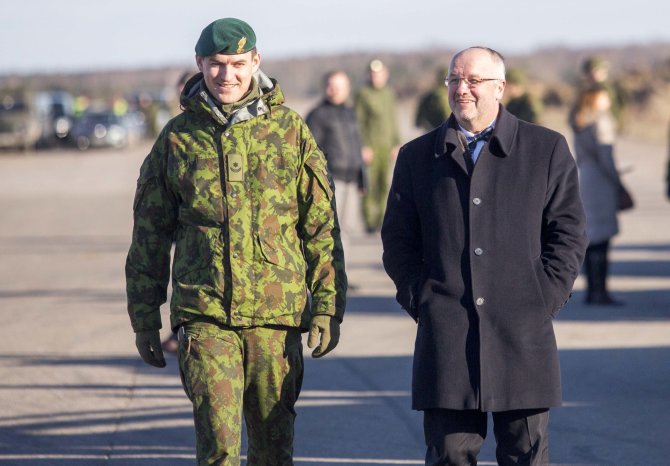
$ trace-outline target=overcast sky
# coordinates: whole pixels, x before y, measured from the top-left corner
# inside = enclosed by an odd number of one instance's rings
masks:
[[[471,1],[437,0],[253,0],[108,0],[2,0],[0,20],[0,74],[29,72],[84,71],[94,69],[147,67],[167,65],[187,65],[193,63],[194,45],[203,27],[216,18],[234,16],[248,21],[257,32],[259,50],[265,60],[295,56],[356,51],[405,51],[428,47],[443,47],[457,48],[472,45],[487,45],[505,54],[521,53],[548,46],[563,45],[574,48],[670,41],[670,0],[605,1],[601,0],[475,0]]]

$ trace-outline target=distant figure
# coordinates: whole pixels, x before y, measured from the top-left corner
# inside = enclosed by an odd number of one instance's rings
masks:
[[[365,191],[367,183],[367,172],[362,157],[362,146],[355,112],[348,102],[350,91],[350,79],[344,71],[336,70],[327,73],[324,80],[325,96],[322,102],[309,113],[306,119],[307,124],[326,157],[329,170],[334,180],[337,210],[345,256],[345,264],[350,263],[351,243],[351,236],[363,231],[361,204],[361,197]]]
[[[437,73],[436,78],[436,82],[433,87],[420,97],[415,120],[415,126],[427,132],[441,125],[449,116],[451,112],[448,97],[448,91],[445,82],[445,78],[448,72],[448,68],[440,68]]]
[[[396,120],[396,106],[395,93],[387,84],[389,73],[387,68],[381,60],[375,59],[369,63],[369,83],[359,90],[355,100],[355,107],[363,143],[363,159],[368,166],[369,184],[368,189],[363,201],[363,211],[366,230],[371,233],[380,229],[383,218],[388,191],[389,173],[392,157],[396,154],[400,138]]]
[[[598,56],[593,56],[585,59],[582,63],[581,72],[582,70],[582,82],[579,90],[590,89],[596,86],[601,86],[605,88],[609,94],[611,105],[611,112],[617,124],[617,129],[622,129],[624,122],[624,110],[627,98],[626,93],[623,88],[618,82],[611,80],[609,73],[609,62],[603,58]]]
[[[505,90],[505,65],[501,54],[488,48],[472,47],[454,55],[447,82],[452,114],[444,125],[404,145],[398,155],[381,235],[384,267],[396,286],[398,301],[417,323],[413,365],[412,408],[422,411],[426,450],[425,465],[474,465],[487,433],[488,417],[492,417],[498,465],[547,466],[549,409],[561,404],[561,381],[553,321],[567,300],[580,268],[586,243],[584,212],[580,201],[576,166],[564,137],[555,131],[517,119],[500,105]]]
[[[617,194],[620,181],[614,158],[614,147],[616,123],[611,112],[611,103],[608,91],[605,87],[596,85],[594,88],[582,90],[570,115],[570,123],[574,133],[574,145],[580,177],[580,190],[587,218],[587,231],[589,242],[584,263],[584,270],[587,280],[586,303],[598,305],[616,305],[621,303],[613,299],[607,290],[608,260],[610,241],[619,231],[617,215]]]
[[[175,84],[175,98],[171,100],[169,107],[170,109],[170,113],[172,117],[176,116],[182,112],[180,101],[180,96],[182,91],[188,80],[192,76],[197,73],[194,71],[185,71],[180,75]]]
[[[508,111],[518,118],[531,123],[538,123],[540,111],[540,103],[526,90],[526,78],[525,74],[521,69],[515,68],[507,69],[506,80],[506,94],[508,97],[505,107]]]

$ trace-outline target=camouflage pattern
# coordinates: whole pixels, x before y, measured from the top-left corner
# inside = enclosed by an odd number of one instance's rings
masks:
[[[181,103],[185,111],[170,121],[162,131],[141,168],[134,201],[134,222],[133,238],[126,262],[128,310],[134,331],[159,329],[161,325],[159,307],[165,300],[170,271],[170,250],[174,240],[175,247],[172,274],[171,324],[173,328],[197,318],[206,317],[229,327],[272,325],[307,328],[312,315],[329,315],[341,320],[345,307],[346,278],[332,183],[327,171],[326,160],[303,121],[295,112],[282,105],[284,99],[278,84],[261,73],[254,78],[261,90],[261,96],[227,118],[208,95],[200,72],[188,81],[182,93]]]
[[[363,200],[363,216],[367,230],[376,230],[381,226],[389,187],[389,174],[391,159],[391,150],[401,142],[396,120],[396,106],[394,92],[387,86],[378,90],[369,85],[361,88],[355,99],[355,108],[360,129],[363,145],[372,148],[374,155],[374,159],[368,170],[368,188]]]
[[[179,364],[184,390],[193,404],[196,427],[197,465],[240,465],[240,459],[242,414],[246,420],[248,439],[247,466],[292,465],[294,422],[296,414],[294,409],[301,387],[303,372],[301,333],[297,328],[281,330],[263,327],[240,329],[227,328],[211,322],[192,322],[180,329]]]

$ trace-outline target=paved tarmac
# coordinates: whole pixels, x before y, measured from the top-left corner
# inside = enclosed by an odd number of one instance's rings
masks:
[[[148,147],[144,145],[120,152],[100,150],[94,152],[54,151],[25,156],[0,154],[0,313],[3,322],[0,341],[0,464],[21,466],[146,465],[194,465],[194,436],[190,406],[181,388],[174,357],[163,371],[143,364],[135,352],[133,335],[126,315],[123,267],[131,230],[131,204],[138,168]],[[610,286],[626,305],[618,308],[583,306],[583,281],[578,280],[574,297],[556,322],[564,385],[565,407],[551,411],[550,450],[552,465],[670,465],[670,205],[663,195],[665,146],[623,141],[619,148],[620,163],[636,167],[626,178],[638,201],[638,208],[621,216],[622,233],[616,238]],[[394,291],[380,264],[381,248],[378,236],[363,236],[355,242],[350,280],[359,287],[351,293],[339,348],[321,361],[306,357],[306,375],[297,413],[295,465],[421,465],[424,449],[420,414],[410,410],[410,375],[415,326],[394,301]],[[486,441],[479,464],[495,465],[492,435]]]

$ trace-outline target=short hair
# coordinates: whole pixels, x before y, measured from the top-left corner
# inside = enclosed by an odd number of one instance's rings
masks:
[[[334,69],[325,73],[323,77],[323,85],[325,86],[327,85],[329,80],[334,76],[338,75],[342,75],[346,77],[349,81],[349,77],[345,71],[340,69]]]
[[[501,74],[501,80],[505,80],[505,59],[501,53],[491,48],[483,46],[473,46],[462,50],[458,52],[453,56],[449,66],[449,70],[451,70],[454,61],[461,55],[466,52],[470,50],[476,49],[483,50],[488,52],[493,62],[500,68]]]

